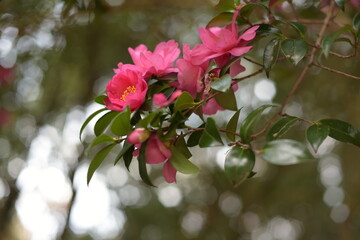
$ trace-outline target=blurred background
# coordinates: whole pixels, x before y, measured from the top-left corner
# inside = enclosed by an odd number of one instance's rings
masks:
[[[103,239],[149,240],[186,239],[231,240],[360,239],[360,148],[327,139],[316,154],[317,160],[309,163],[284,167],[270,165],[258,158],[256,163],[254,176],[235,189],[222,172],[227,147],[208,149],[193,149],[194,155],[191,160],[200,166],[201,172],[194,176],[178,174],[178,184],[166,184],[157,165],[149,167],[151,177],[157,188],[150,188],[142,183],[137,173],[136,161],[132,162],[130,174],[122,163],[113,166],[114,151],[95,174],[89,186],[86,185],[86,174],[90,159],[83,156],[84,145],[79,141],[78,132],[85,118],[101,106],[92,102],[94,97],[103,92],[118,62],[131,63],[127,48],[144,43],[152,50],[158,42],[174,39],[181,44],[186,43],[192,45],[199,43],[197,28],[202,27],[216,14],[212,9],[218,0],[34,0],[0,0],[0,236],[0,240]],[[286,109],[286,113],[307,119],[335,118],[347,121],[360,129],[360,81],[313,68]],[[276,65],[269,79],[264,75],[241,82],[237,95],[238,107],[243,106],[242,119],[254,108],[266,103],[281,103],[297,77],[301,66],[297,70],[289,63],[283,61]],[[325,61],[326,65],[360,76],[359,55],[351,60],[331,57]],[[286,135],[304,142],[306,123],[301,123]],[[256,43],[250,58],[262,62],[262,48],[269,38]],[[217,122],[225,124],[231,115],[230,110],[216,115]],[[341,15],[342,21],[350,21],[356,10],[351,8]],[[352,50],[340,42],[334,50],[349,55]],[[85,146],[93,137],[91,123],[84,133]],[[308,1],[296,1],[296,7],[306,12]],[[256,70],[255,66],[243,59],[248,74]],[[309,36],[315,36],[319,26],[309,26]],[[309,9],[314,18],[322,16],[320,10]],[[199,120],[192,118],[194,124]]]

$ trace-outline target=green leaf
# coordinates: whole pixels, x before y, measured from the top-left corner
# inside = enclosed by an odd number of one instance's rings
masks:
[[[192,155],[187,146],[185,140],[183,136],[179,136],[176,141],[176,144],[175,145],[178,150],[188,159],[191,157],[192,157]]]
[[[240,134],[241,138],[245,143],[249,143],[250,141],[251,134],[253,133],[253,129],[256,122],[257,122],[261,115],[264,110],[270,107],[274,107],[274,105],[263,105],[261,106],[250,113],[244,120],[240,127]]]
[[[235,113],[231,118],[226,126],[226,130],[230,132],[236,132],[238,122],[241,109],[240,109],[235,112]],[[226,133],[227,136],[229,140],[234,141],[235,141],[235,135],[230,133]]]
[[[224,11],[235,10],[234,0],[219,0],[218,4],[214,7],[216,10],[220,11]]]
[[[267,135],[267,140],[270,141],[275,140],[282,136],[283,135],[299,120],[297,117],[291,116],[285,116],[275,123],[270,129]]]
[[[141,120],[140,119],[139,123],[142,127],[146,128],[150,127],[150,125],[154,126],[156,121],[155,121],[159,114],[159,112],[151,112]]]
[[[242,60],[241,59],[241,57],[236,57],[232,58],[224,67],[223,66],[220,72],[220,76],[226,75],[225,74],[227,71],[228,73],[229,68],[238,61]]]
[[[205,128],[201,137],[200,136],[199,145],[202,148],[207,147],[222,146],[223,144],[222,140],[219,133],[215,122],[213,118],[208,118],[206,123]]]
[[[138,159],[139,167],[139,171],[141,179],[147,184],[154,187],[154,186],[151,181],[148,175],[146,165],[146,155],[145,151],[147,143],[148,142],[144,142],[141,146]]]
[[[115,135],[120,136],[124,136],[130,133],[132,126],[131,128],[130,121],[130,116],[131,114],[129,106],[125,109],[125,110],[119,113],[113,121],[111,126],[111,130]]]
[[[199,144],[200,139],[203,133],[203,130],[198,130],[200,131],[196,131],[191,134],[187,142],[187,146],[189,147],[193,147]],[[199,128],[203,128],[205,125],[206,124],[202,124]]]
[[[221,94],[215,96],[215,98],[218,104],[225,109],[232,110],[232,111],[236,111],[237,109],[237,104],[235,94],[231,87],[227,92],[223,93],[219,93]]]
[[[305,36],[307,29],[304,25],[298,22],[288,22],[288,24],[296,30],[300,36],[301,37],[303,38]]]
[[[84,153],[86,157],[86,154],[87,156],[91,148],[99,144],[109,142],[114,142],[114,139],[111,137],[105,134],[102,134],[100,135],[94,139],[93,140],[86,149]]]
[[[240,15],[244,17],[249,17],[256,8],[262,8],[262,9],[267,11],[268,9],[265,2],[259,2],[257,3],[249,3],[244,6],[240,9]]]
[[[194,174],[199,172],[199,168],[187,159],[175,146],[171,146],[170,149],[172,153],[172,155],[170,159],[169,160],[174,168],[178,171],[185,174]]]
[[[231,77],[229,74],[225,74],[217,80],[213,81],[211,84],[211,88],[218,91],[223,92],[224,92],[228,91],[231,85],[232,78]]]
[[[81,136],[83,131],[89,122],[97,115],[102,112],[109,109],[103,108],[99,110],[90,115],[85,121],[81,127],[79,135],[80,140],[81,140]]]
[[[221,13],[210,20],[207,25],[206,28],[216,27],[224,25],[232,21],[232,18],[234,13],[230,12],[223,12]]]
[[[251,173],[255,163],[255,156],[254,152],[250,149],[245,148],[241,147],[233,147],[230,151],[226,156],[225,163],[225,173],[230,180],[231,180],[233,184],[238,184],[247,179],[250,174]]]
[[[129,149],[126,151],[125,151],[123,155],[124,163],[128,171],[130,171],[130,169],[129,168],[133,158],[134,147],[132,144]]]
[[[308,49],[308,45],[307,44],[304,40],[300,39],[290,40],[291,39],[287,39],[281,42],[281,48],[285,56],[292,64],[297,65],[304,57],[307,53]]]
[[[324,120],[319,120],[320,124],[328,126],[330,129],[329,136],[339,141],[344,142],[350,143],[356,146],[360,147],[360,131],[352,125],[346,122],[340,120],[334,119],[322,119]]]
[[[307,129],[306,135],[307,139],[311,145],[316,153],[319,147],[328,135],[329,135],[330,129],[328,126],[320,124],[314,124]]]
[[[286,1],[287,0],[270,0],[269,3],[270,8],[271,7],[275,7]]]
[[[312,160],[313,158],[306,147],[301,143],[297,141],[293,140],[285,139],[282,139],[269,142],[265,145],[261,152],[261,155],[263,159],[273,164],[280,165],[288,165],[295,164]]]
[[[104,99],[108,96],[105,95],[100,95],[98,96],[93,100],[97,103],[103,105],[105,105]]]
[[[114,165],[116,165],[118,162],[124,155],[126,153],[129,151],[133,152],[134,148],[133,144],[131,144],[126,141],[125,141],[121,150],[115,159]]]
[[[343,12],[345,8],[345,4],[346,0],[334,0],[337,6],[343,10]]]
[[[193,97],[187,92],[185,90],[177,99],[175,102],[174,111],[181,111],[189,108],[195,105]]]
[[[280,49],[280,40],[277,38],[273,38],[266,46],[264,52],[263,59],[263,63],[267,77],[269,78],[269,74],[272,67],[277,61]]]
[[[356,33],[357,33],[357,37],[360,38],[360,13],[358,13],[354,16],[353,21],[353,28]]]
[[[352,27],[348,24],[344,26],[336,32],[328,35],[324,37],[321,44],[322,46],[322,50],[326,58],[327,57],[328,57],[331,47],[338,37],[343,33],[347,31],[352,31]]]
[[[269,24],[259,24],[259,28],[256,31],[256,36],[270,35],[274,35],[281,36],[282,34],[282,33],[278,28],[273,25]]]
[[[103,115],[96,123],[94,127],[94,132],[96,136],[98,136],[102,133],[104,132],[104,131],[109,125],[113,119],[117,116],[118,112],[114,111],[112,111]]]
[[[87,183],[88,185],[94,173],[101,164],[105,158],[111,150],[116,144],[114,143],[107,146],[98,152],[92,160],[89,166],[87,174]]]

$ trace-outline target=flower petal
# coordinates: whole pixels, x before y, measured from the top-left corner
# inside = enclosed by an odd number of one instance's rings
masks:
[[[176,174],[177,172],[175,168],[171,165],[170,161],[169,161],[165,162],[165,163],[163,167],[163,175],[165,179],[168,183],[176,182]]]

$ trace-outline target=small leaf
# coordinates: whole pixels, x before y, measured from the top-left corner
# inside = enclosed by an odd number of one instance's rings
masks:
[[[169,160],[174,168],[178,171],[185,174],[194,174],[199,172],[199,168],[187,159],[175,146],[171,146],[170,149],[172,153],[172,155],[170,159]]]
[[[199,141],[203,133],[203,130],[198,130],[200,131],[196,131],[191,134],[187,142],[187,146],[189,147],[193,147],[199,144]],[[205,125],[206,124],[202,124],[199,128],[203,128]]]
[[[86,149],[84,153],[86,157],[86,154],[87,156],[91,148],[99,144],[109,142],[114,142],[114,139],[111,137],[105,134],[102,134],[100,135],[94,139],[93,140]]]
[[[130,121],[130,112],[129,105],[125,110],[119,113],[113,121],[111,126],[111,130],[115,135],[120,136],[124,136],[130,133],[132,126],[131,128]]]
[[[133,145],[126,151],[125,151],[123,155],[124,163],[128,171],[130,171],[130,169],[129,168],[133,158],[134,147]]]
[[[105,95],[100,95],[98,96],[93,100],[97,103],[103,105],[105,105],[104,99],[108,96]]]
[[[356,33],[357,33],[357,37],[360,38],[360,12],[356,14],[353,19],[353,28]]]
[[[141,119],[141,115],[140,110],[139,110],[135,112],[131,118],[130,123],[132,126],[136,125]]]
[[[94,127],[94,132],[96,136],[98,136],[102,133],[104,132],[104,131],[109,125],[113,119],[117,116],[118,112],[114,111],[112,111],[103,115],[96,123]]]
[[[338,37],[343,33],[347,31],[351,31],[353,30],[351,26],[347,24],[347,25],[344,26],[336,32],[328,35],[324,37],[321,44],[322,46],[322,50],[326,58],[327,57],[328,57],[331,47]]]
[[[232,111],[236,111],[237,109],[237,104],[235,94],[231,87],[227,92],[223,93],[220,94],[215,96],[215,98],[218,104],[225,109],[232,110]]]
[[[214,8],[219,11],[224,11],[235,10],[234,0],[219,0],[219,2]]]
[[[275,140],[282,136],[283,135],[299,120],[297,117],[291,116],[285,116],[275,123],[270,129],[267,135],[267,140],[270,141]]]
[[[192,157],[192,155],[187,146],[185,140],[183,136],[179,136],[176,141],[175,147],[176,145],[176,147],[179,151],[180,152],[188,159],[191,157]]]
[[[80,140],[81,140],[81,136],[83,131],[89,122],[97,115],[102,112],[109,109],[103,108],[99,110],[90,115],[85,121],[81,127],[79,135]]]
[[[303,38],[305,36],[307,29],[304,25],[298,22],[288,22],[288,24],[296,30],[300,36],[301,37]]]
[[[272,67],[277,61],[279,53],[280,47],[280,40],[277,38],[273,38],[266,46],[264,52],[263,59],[263,63],[266,73],[266,74],[269,79],[269,74]]]
[[[337,6],[343,10],[344,12],[345,6],[345,1],[347,0],[334,0]]]
[[[269,10],[265,2],[259,2],[257,3],[249,3],[244,6],[240,9],[240,15],[244,17],[249,17],[255,9],[260,8],[261,8],[265,11]]]
[[[193,97],[187,92],[185,90],[177,99],[175,102],[174,111],[181,111],[193,106],[195,105]]]
[[[261,155],[263,159],[273,164],[280,165],[290,165],[309,161],[313,159],[307,148],[303,144],[299,142],[294,140],[285,139],[282,139],[269,142],[265,145],[261,152]]]
[[[317,152],[318,149],[322,143],[326,138],[329,135],[330,129],[328,126],[320,124],[314,124],[307,129],[306,135],[307,139],[311,145],[315,152]]]
[[[259,24],[259,28],[256,31],[256,36],[269,35],[274,35],[281,36],[282,34],[280,30],[276,27],[274,25],[266,24]]]
[[[240,183],[249,177],[251,173],[255,163],[255,156],[254,152],[250,149],[245,148],[241,147],[233,147],[230,151],[226,156],[225,163],[225,173],[230,180],[231,180],[233,184],[238,184]]]
[[[240,134],[241,138],[245,143],[249,143],[250,139],[250,137],[253,131],[253,127],[260,117],[262,112],[266,109],[270,107],[274,107],[274,105],[263,105],[261,106],[250,113],[244,120],[240,127]]]
[[[150,123],[153,123],[151,124],[152,126],[155,122],[154,120],[157,118],[159,113],[157,112],[151,112],[141,120],[140,119],[139,123],[142,127],[146,128],[150,127]]]
[[[221,13],[210,20],[207,25],[206,28],[217,27],[222,26],[232,21],[232,18],[234,13],[230,12],[223,12]]]
[[[340,120],[334,119],[324,119],[319,121],[321,123],[320,124],[328,126],[330,129],[329,136],[339,141],[344,142],[350,143],[356,146],[360,147],[360,131],[349,123]]]
[[[202,148],[207,147],[222,146],[223,144],[222,140],[219,133],[215,122],[213,118],[208,118],[206,123],[205,128],[201,137],[199,141],[199,146]]]
[[[89,166],[87,174],[87,183],[88,185],[94,173],[101,164],[105,158],[111,150],[116,144],[114,143],[107,146],[98,152],[92,160]]]
[[[138,158],[139,167],[139,171],[141,179],[145,182],[143,183],[145,183],[150,186],[154,186],[151,181],[148,175],[146,165],[146,155],[145,151],[147,143],[148,142],[146,142],[141,145],[141,146]]]
[[[287,39],[281,42],[281,48],[285,56],[292,64],[297,65],[303,58],[307,53],[308,49],[308,45],[307,44],[304,40],[300,39],[290,40],[291,39]]]
[[[226,74],[223,76],[219,78],[221,79],[213,81],[211,84],[211,88],[218,91],[223,92],[224,92],[228,91],[231,85],[232,78],[231,77],[229,74]]]
[[[241,109],[240,109],[235,112],[235,113],[231,118],[226,126],[226,130],[230,132],[236,132],[238,122]],[[235,141],[235,135],[230,133],[226,133],[227,136],[229,140],[234,141]]]
[[[125,141],[121,150],[115,159],[114,165],[116,165],[121,158],[123,157],[126,152],[131,151],[131,154],[134,150],[134,148],[133,144],[131,144],[126,141]]]

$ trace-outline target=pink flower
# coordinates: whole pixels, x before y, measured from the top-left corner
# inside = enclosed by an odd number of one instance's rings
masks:
[[[163,93],[161,93],[155,94],[153,97],[153,104],[156,106],[163,107],[168,105],[174,101],[177,98],[181,95],[182,91],[180,90],[176,90],[171,96],[168,101],[166,97]]]
[[[140,72],[127,69],[115,74],[113,78],[109,82],[106,88],[107,94],[107,98],[104,99],[107,108],[111,110],[118,111],[122,111],[127,107],[125,106],[130,106],[131,111],[137,110],[142,105],[145,100],[146,94],[148,87],[146,82]]]
[[[150,134],[146,129],[142,128],[138,128],[131,132],[130,135],[127,137],[127,141],[132,144],[139,144],[144,142],[149,138]]]
[[[174,68],[173,63],[178,57],[180,53],[180,48],[179,50],[178,45],[174,40],[170,40],[167,42],[162,42],[157,45],[153,53],[147,49],[146,45],[140,45],[134,49],[130,48],[128,50],[135,65],[139,66],[143,68],[145,78],[152,76],[150,75],[162,76],[173,72],[177,72],[177,68]]]
[[[177,172],[175,168],[174,168],[170,162],[171,161],[167,161],[167,163],[166,161],[163,167],[163,175],[165,179],[168,183],[176,182],[176,172]]]

